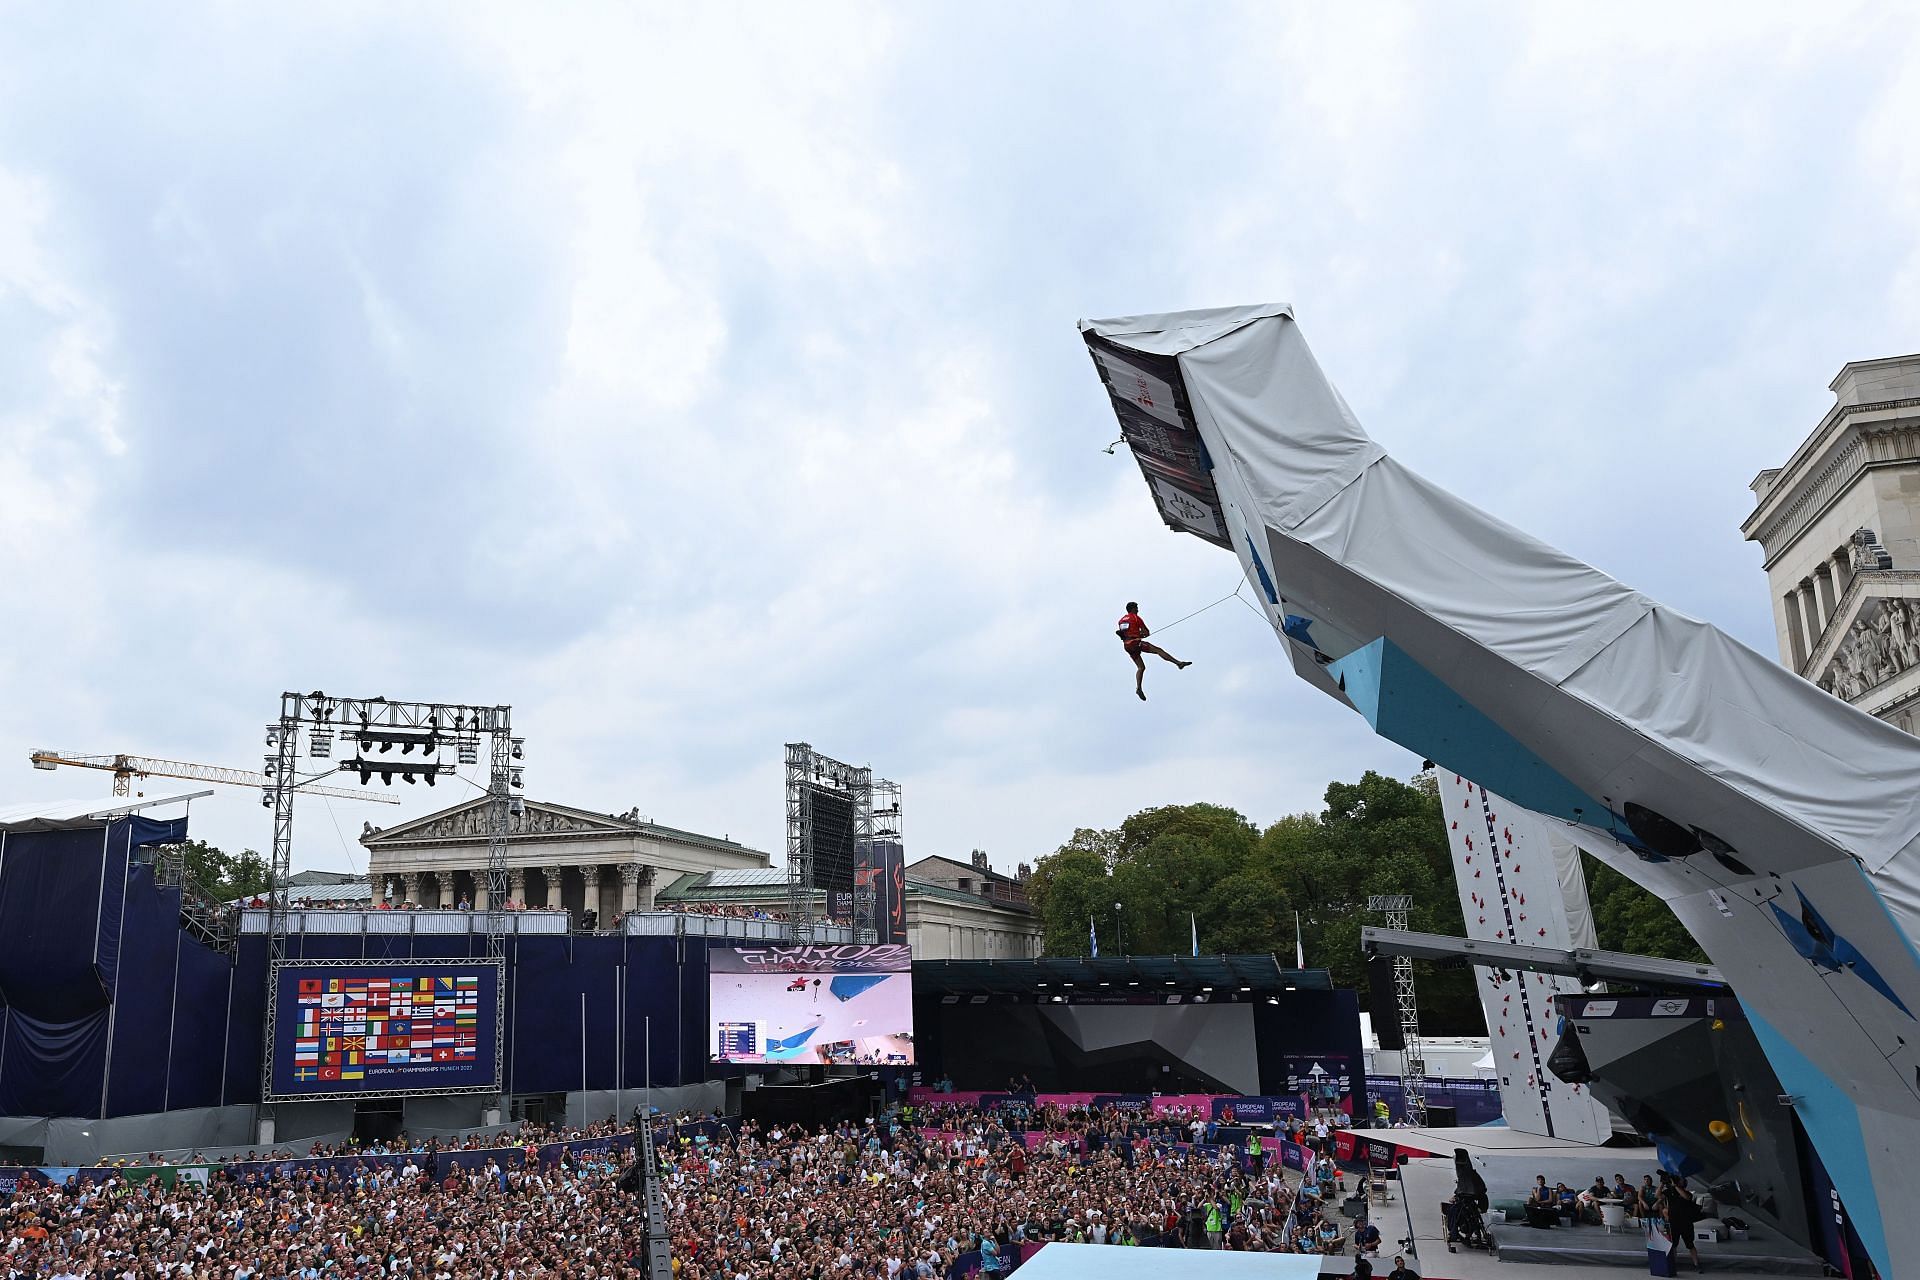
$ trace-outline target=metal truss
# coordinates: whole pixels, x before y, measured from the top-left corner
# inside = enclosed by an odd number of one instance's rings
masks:
[[[884,778],[873,778],[868,796],[865,843],[856,845],[856,859],[864,849],[870,874],[863,885],[856,881],[854,922],[857,941],[877,943],[880,937],[880,917],[883,910],[881,888],[885,870],[880,850],[889,845],[903,845],[902,786],[898,783]]]
[[[505,1020],[506,980],[504,960],[445,958],[403,958],[385,961],[356,958],[277,961],[269,965],[264,1043],[265,1067],[261,1094],[263,1103],[438,1096],[498,1094],[503,1067],[502,1058]],[[272,1066],[278,1029],[279,971],[283,964],[303,969],[373,969],[488,966],[496,968],[495,999],[495,1082],[488,1084],[449,1087],[443,1086],[387,1090],[350,1090],[275,1094],[272,1087]]]
[[[513,736],[510,706],[401,701],[382,698],[339,698],[318,692],[283,692],[279,719],[266,728],[263,804],[274,811],[273,843],[269,871],[269,968],[286,961],[293,833],[293,799],[302,790],[296,770],[303,735],[311,758],[331,759],[337,738],[361,747],[356,765],[376,771],[382,763],[429,778],[454,775],[458,766],[443,753],[451,750],[459,764],[478,764],[483,739],[489,744],[486,962],[504,967],[508,924],[505,907],[508,884],[505,856],[509,814],[521,811],[523,740]],[[363,748],[380,739],[401,744],[402,755],[367,759]],[[262,1063],[262,1098],[271,1096],[271,1023],[274,992],[269,988],[269,1053]],[[496,1091],[504,1044],[505,1018],[498,1017],[495,1026]],[[486,1092],[478,1087],[442,1092]]]
[[[1397,1009],[1403,1042],[1400,1058],[1403,1091],[1408,1119],[1415,1127],[1427,1124],[1424,1053],[1419,1034],[1412,955],[1394,955],[1393,972]],[[1412,900],[1411,895],[1373,895],[1368,901],[1368,910],[1382,912],[1388,929],[1406,931]]]
[[[809,787],[844,792],[853,805],[853,841],[856,866],[863,850],[871,851],[874,835],[874,778],[870,767],[852,765],[824,756],[804,742],[786,744],[787,875],[789,932],[794,942],[811,942],[821,921],[815,893],[816,834]],[[878,938],[870,902],[863,934],[858,922],[859,892],[854,890],[855,940],[872,942]]]

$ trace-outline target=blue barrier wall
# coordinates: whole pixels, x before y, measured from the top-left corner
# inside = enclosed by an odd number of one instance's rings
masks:
[[[212,949],[179,928],[180,890],[155,884],[151,863],[136,855],[142,845],[184,839],[184,824],[124,818],[90,830],[0,836],[0,1116],[112,1116],[259,1101],[268,966],[266,937],[245,935],[232,956]],[[706,939],[633,936],[528,936],[509,939],[503,1089],[522,1094],[639,1087],[647,1082],[647,1019],[652,1019],[652,1084],[677,1085],[708,1079]],[[471,958],[485,954],[483,937],[462,935],[291,935],[288,952],[291,959]]]

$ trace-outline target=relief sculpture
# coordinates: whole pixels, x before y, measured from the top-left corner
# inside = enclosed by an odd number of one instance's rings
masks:
[[[1819,681],[1822,688],[1849,702],[1872,688],[1920,664],[1920,602],[1899,598],[1883,598],[1865,607],[1835,651]]]

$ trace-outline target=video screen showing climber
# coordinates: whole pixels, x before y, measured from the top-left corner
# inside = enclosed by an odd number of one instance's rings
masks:
[[[906,1065],[914,1063],[910,950],[903,944],[872,945],[776,945],[710,949],[711,1060],[724,1063]]]

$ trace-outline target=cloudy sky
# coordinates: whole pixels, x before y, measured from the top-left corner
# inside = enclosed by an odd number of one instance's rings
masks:
[[[1400,457],[1502,516],[1773,654],[1760,555],[1738,535],[1755,472],[1781,462],[1823,413],[1842,362],[1920,349],[1920,37],[1893,9],[1838,6],[1064,6],[845,6],[12,6],[0,31],[0,716],[1,800],[105,794],[104,774],[31,772],[27,750],[127,751],[253,768],[280,690],[511,703],[528,739],[528,794],[781,847],[780,744],[796,738],[903,780],[912,853],[987,851],[1005,868],[1150,803],[1216,799],[1263,821],[1316,805],[1327,780],[1417,764],[1291,678],[1253,612],[1228,603],[1165,634],[1193,670],[1155,669],[1142,706],[1110,627],[1128,597],[1162,625],[1235,587],[1231,557],[1164,530],[1125,451],[1073,324],[1077,318],[1266,300],[1286,302],[1369,430]],[[359,869],[359,823],[429,809],[303,801],[295,864]],[[194,808],[196,831],[229,847],[271,842],[258,797],[238,789]]]

